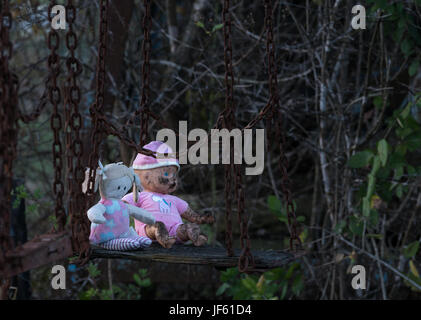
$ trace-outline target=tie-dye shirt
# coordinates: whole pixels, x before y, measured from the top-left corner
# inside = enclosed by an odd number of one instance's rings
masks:
[[[96,244],[118,238],[123,237],[129,233],[130,221],[128,209],[127,205],[123,201],[114,199],[102,199],[98,202],[105,206],[106,210],[103,215],[106,220],[105,224],[99,224],[91,223],[91,230],[89,240],[90,238],[91,243]]]

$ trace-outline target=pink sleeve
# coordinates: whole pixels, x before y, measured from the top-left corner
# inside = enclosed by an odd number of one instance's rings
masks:
[[[144,205],[145,200],[147,200],[148,196],[148,194],[144,192],[140,192],[142,193],[138,193],[138,198],[137,205],[138,207],[142,207],[143,203]]]
[[[177,197],[174,197],[175,202],[177,209],[180,214],[184,213],[188,208],[189,206],[187,202]]]
[[[135,205],[133,198],[133,193],[130,193],[128,194],[122,198],[122,201],[126,202],[132,205]]]

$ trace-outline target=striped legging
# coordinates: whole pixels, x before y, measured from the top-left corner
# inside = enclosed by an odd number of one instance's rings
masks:
[[[120,238],[114,239],[104,242],[100,244],[99,245],[108,250],[125,251],[138,249],[148,247],[152,242],[149,238],[140,236],[141,237],[133,238]]]

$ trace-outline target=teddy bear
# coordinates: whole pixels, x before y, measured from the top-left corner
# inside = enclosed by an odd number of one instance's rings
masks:
[[[123,201],[144,209],[153,214],[156,220],[155,224],[149,225],[139,220],[135,220],[135,228],[137,233],[141,236],[145,236],[153,240],[155,240],[165,248],[171,248],[175,242],[182,243],[191,240],[194,246],[202,246],[207,243],[208,238],[200,230],[199,224],[211,224],[216,220],[212,214],[198,214],[190,208],[187,202],[175,196],[171,195],[177,188],[177,178],[180,167],[178,160],[169,156],[173,153],[171,148],[166,144],[160,141],[152,141],[142,148],[152,151],[157,158],[139,153],[136,157],[132,166],[136,174],[140,179],[141,184],[143,191],[139,193],[135,190],[124,197]],[[188,221],[187,224],[183,222],[182,218]],[[167,157],[162,157],[165,153]]]
[[[147,225],[153,225],[156,221],[153,215],[144,209],[133,206],[122,201],[121,198],[132,188],[133,184],[140,186],[140,182],[138,177],[134,172],[133,168],[129,168],[122,163],[113,163],[103,166],[99,161],[99,167],[96,171],[96,175],[94,191],[99,190],[101,200],[87,211],[88,218],[91,222],[91,229],[89,239],[91,243],[102,247],[109,250],[117,250],[122,251],[133,250],[147,247],[153,242],[147,237],[143,236],[139,236],[130,224],[130,216],[134,217],[137,221],[141,221]],[[85,175],[85,180],[82,186],[82,190],[86,193],[88,184],[89,172],[89,168]]]

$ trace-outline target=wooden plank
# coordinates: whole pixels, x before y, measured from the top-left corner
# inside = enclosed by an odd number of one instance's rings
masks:
[[[0,276],[6,277],[10,277],[29,270],[35,268],[72,256],[73,253],[70,234],[64,231],[56,234],[46,234],[38,236],[22,245],[6,253],[6,257],[7,261],[3,270],[0,270]]]
[[[232,257],[228,257],[224,248],[207,246],[199,247],[177,244],[170,249],[166,249],[162,247],[157,243],[153,243],[150,247],[141,250],[131,251],[113,251],[103,249],[97,246],[92,246],[92,259],[98,258],[140,260],[169,263],[201,265],[209,265],[219,268],[237,267],[238,263],[239,250],[234,251],[235,255]],[[46,234],[39,236],[28,242],[14,249],[6,254],[7,262],[0,272],[0,277],[11,277],[20,273],[66,258],[71,257],[73,253],[70,234],[63,232],[58,234]],[[285,251],[271,250],[266,251],[252,251],[255,261],[255,267],[249,271],[265,270],[283,266],[288,264],[298,258],[302,254],[293,254]]]
[[[197,247],[190,245],[175,244],[171,249],[166,249],[155,243],[149,247],[141,250],[131,251],[116,251],[106,250],[96,246],[92,246],[93,249],[91,258],[124,259],[137,260],[147,260],[157,262],[202,265],[211,265],[219,268],[236,267],[238,263],[238,257],[240,253],[237,249],[234,257],[228,257],[224,248],[207,246]],[[269,251],[252,251],[255,261],[255,267],[253,270],[262,269],[264,270],[284,266],[294,260],[299,256],[283,251],[267,250]]]

